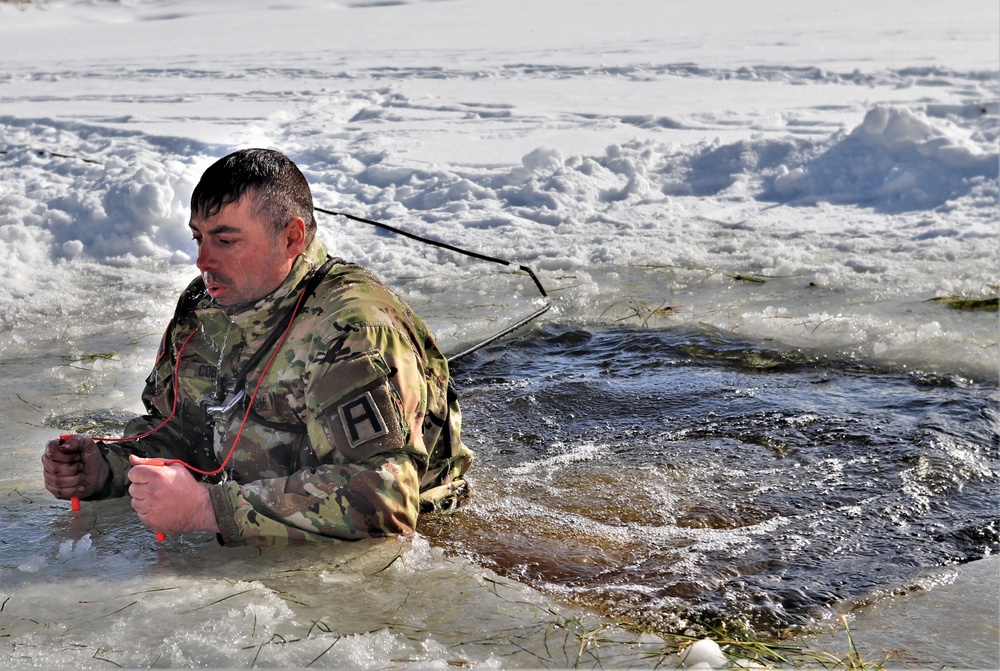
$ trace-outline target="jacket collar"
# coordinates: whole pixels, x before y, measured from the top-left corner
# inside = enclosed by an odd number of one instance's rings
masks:
[[[261,338],[265,338],[287,310],[292,309],[299,298],[300,291],[296,290],[308,274],[323,264],[328,257],[326,246],[315,237],[294,263],[288,275],[278,288],[266,296],[253,303],[224,308],[212,301],[202,309],[196,311],[203,323],[225,319],[242,332],[244,343],[251,346]],[[227,339],[232,342],[232,334]]]

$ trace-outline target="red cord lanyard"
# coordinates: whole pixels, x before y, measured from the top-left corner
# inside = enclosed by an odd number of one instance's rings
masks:
[[[247,423],[256,397],[269,369],[283,346],[294,323],[294,317],[289,322],[260,375],[247,403],[247,408],[231,447],[219,467],[212,471],[205,471],[193,466],[181,459],[155,459],[156,465],[161,466],[180,464],[192,472],[207,476],[213,476],[222,472],[232,458]],[[170,414],[157,426],[138,435],[115,438],[92,437],[95,441],[106,442],[120,442],[140,440],[159,431],[176,415],[179,395],[179,375],[181,358],[184,350],[191,338],[204,327],[199,326],[186,337],[177,352],[174,371],[173,392],[173,400]],[[301,293],[293,310],[293,315],[297,313],[310,288],[306,287]],[[69,434],[60,437],[62,439],[68,438]]]

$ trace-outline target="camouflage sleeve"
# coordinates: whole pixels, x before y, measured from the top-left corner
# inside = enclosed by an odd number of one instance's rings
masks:
[[[427,402],[427,389],[421,361],[405,335],[389,325],[370,325],[347,330],[309,365],[305,374],[305,409],[307,436],[319,464],[282,477],[241,484],[229,482],[209,488],[224,542],[230,544],[278,545],[414,533],[419,509],[420,481],[428,457],[421,433]]]
[[[227,545],[249,545],[268,546],[326,542],[334,539],[356,540],[368,537],[412,534],[416,521],[419,483],[415,467],[407,456],[396,456],[355,464],[325,465],[297,472],[287,477],[256,481],[241,485],[231,481],[209,487],[223,542]]]

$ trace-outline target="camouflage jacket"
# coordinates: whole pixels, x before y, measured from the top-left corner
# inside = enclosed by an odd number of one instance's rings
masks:
[[[448,364],[422,320],[365,268],[328,258],[324,245],[316,239],[296,262],[282,286],[250,307],[221,308],[207,294],[200,278],[183,292],[142,395],[148,414],[129,422],[124,435],[139,435],[156,427],[170,414],[177,386],[177,412],[167,424],[143,439],[100,446],[112,469],[111,483],[99,496],[123,496],[127,491],[128,454],[179,459],[209,474],[225,466],[218,475],[204,476],[224,544],[280,545],[413,533],[419,511],[451,502],[465,486],[463,477],[474,456],[461,442],[459,406],[449,383]],[[282,318],[289,315],[315,275],[314,292],[306,299],[271,364],[266,366],[277,348],[265,342],[273,332],[286,330]]]

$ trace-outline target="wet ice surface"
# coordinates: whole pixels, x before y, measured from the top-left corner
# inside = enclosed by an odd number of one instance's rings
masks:
[[[998,666],[1000,639],[998,584],[1000,580],[1000,559],[995,555],[961,567],[943,567],[918,582],[918,588],[899,597],[864,604],[850,613],[851,635],[858,650],[896,652],[891,658],[895,664],[902,664],[910,657],[907,651],[919,649],[927,652],[917,656],[928,666],[983,669],[991,669]],[[804,640],[810,646],[844,654],[850,648],[846,630],[841,629],[835,636],[825,635]],[[935,622],[934,628],[928,631],[919,625],[924,622]],[[942,613],[961,612],[961,617],[941,617]],[[882,655],[869,655],[872,660],[881,660]]]
[[[451,665],[499,668],[534,666],[542,659],[557,667],[603,663],[646,665],[644,654],[658,649],[587,614],[557,607],[537,593],[455,558],[449,559],[422,538],[412,542],[378,541],[290,551],[221,548],[209,537],[172,538],[158,545],[147,530],[139,528],[123,503],[85,504],[83,513],[73,516],[62,507],[45,504],[49,538],[66,538],[53,553],[48,541],[18,543],[17,521],[5,546],[23,548],[9,555],[19,566],[4,566],[1,575],[4,595],[2,659],[6,668],[104,668],[109,664],[130,667],[170,666],[370,668]],[[581,650],[580,643],[596,629],[602,651]]]

